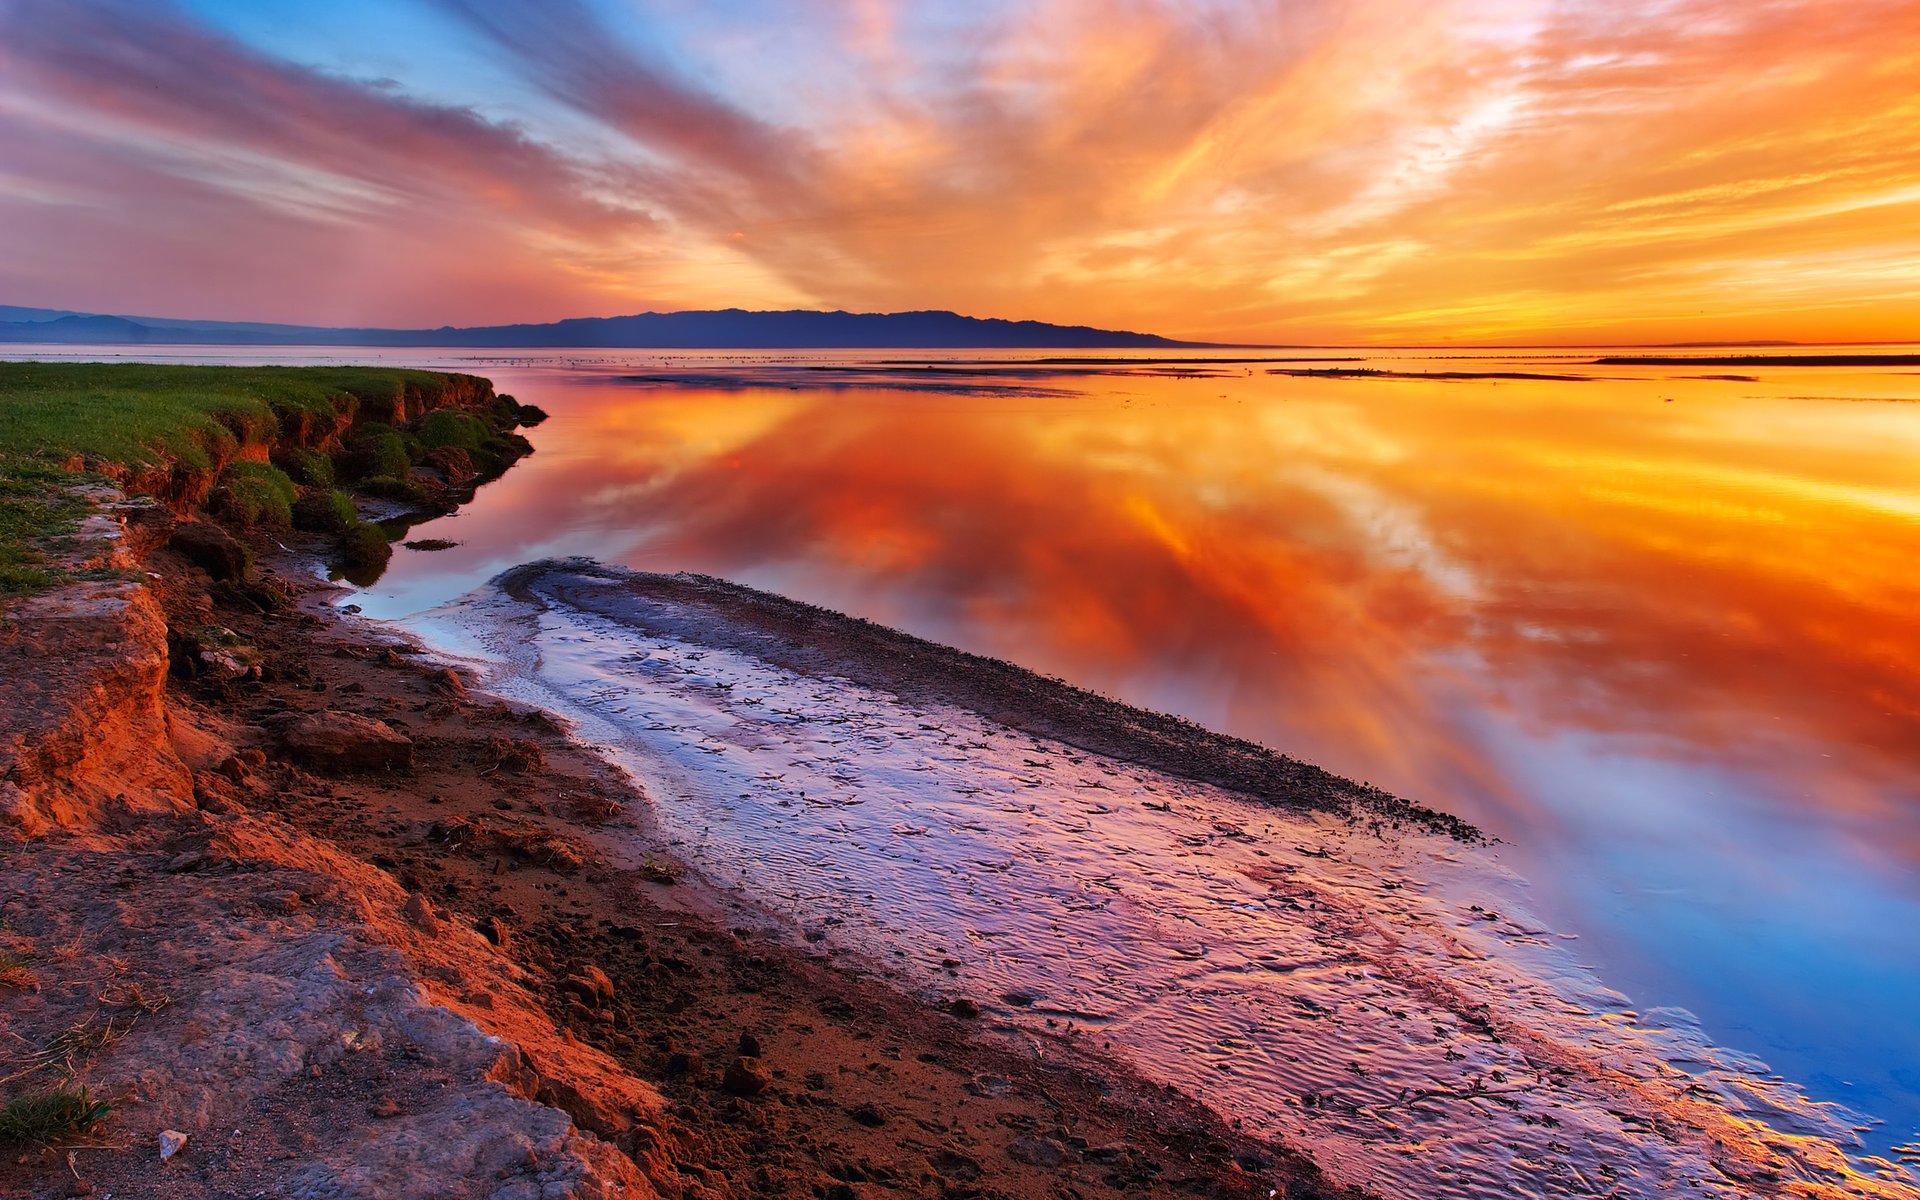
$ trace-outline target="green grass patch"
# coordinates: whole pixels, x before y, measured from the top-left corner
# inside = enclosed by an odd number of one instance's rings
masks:
[[[0,456],[0,595],[32,593],[60,582],[63,574],[49,564],[48,551],[63,537],[71,535],[88,508],[85,503],[65,490],[82,479],[76,474],[33,459],[11,460]]]
[[[311,490],[294,503],[293,518],[296,527],[309,532],[339,532],[353,525],[359,519],[352,497],[339,489]]]
[[[282,425],[297,426],[303,418],[331,421],[346,407],[375,412],[390,411],[404,395],[437,397],[454,388],[472,389],[479,381],[445,373],[374,367],[250,367],[135,364],[0,362],[0,456],[29,456],[55,459],[86,455],[133,467],[173,460],[191,467],[211,466],[210,451],[238,440],[270,441]]]
[[[0,1109],[0,1141],[29,1146],[47,1144],[63,1138],[87,1134],[97,1128],[113,1110],[110,1102],[93,1099],[86,1087],[64,1086],[17,1098]]]
[[[299,447],[287,447],[275,451],[273,460],[295,484],[305,487],[330,487],[335,481],[335,473],[332,461],[325,455],[313,450]]]
[[[417,428],[419,441],[428,449],[450,446],[470,451],[479,449],[495,432],[488,422],[470,413],[454,410],[441,410],[429,414],[420,421]]]
[[[369,423],[356,430],[343,463],[350,475],[356,478],[404,477],[414,460],[408,442],[398,429],[379,423]]]
[[[424,506],[431,503],[432,497],[427,488],[414,479],[380,476],[361,481],[355,488],[362,494],[416,506]]]
[[[342,532],[338,542],[343,574],[350,581],[362,586],[370,584],[377,579],[392,557],[392,546],[385,531],[376,523],[357,521]]]
[[[222,515],[244,527],[288,528],[292,522],[291,510],[296,496],[293,482],[284,471],[268,463],[242,460],[231,463],[222,474],[216,496],[216,506]]]
[[[242,443],[275,445],[282,470],[236,463],[225,482],[246,520],[285,525],[294,481],[317,487],[332,484],[332,465],[324,456],[295,447],[310,436],[334,431],[354,413],[393,417],[413,402],[430,405],[450,398],[469,402],[485,394],[486,382],[469,376],[379,367],[239,367],[166,364],[0,362],[0,595],[32,593],[66,578],[52,563],[59,540],[75,530],[88,506],[64,490],[83,479],[72,467],[88,463],[134,469],[174,465],[202,472],[231,457]],[[372,473],[403,477],[420,447],[408,436],[387,426]]]

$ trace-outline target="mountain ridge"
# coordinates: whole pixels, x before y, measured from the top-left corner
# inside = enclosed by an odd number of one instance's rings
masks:
[[[0,305],[0,339],[0,343],[296,345],[671,349],[1032,348],[1221,348],[1226,344],[1177,340],[1153,334],[1024,320],[970,317],[943,310],[872,313],[812,310],[694,310],[562,319],[556,322],[410,329],[315,326],[155,318]]]

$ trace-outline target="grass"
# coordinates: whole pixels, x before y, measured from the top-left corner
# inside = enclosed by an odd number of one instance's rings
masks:
[[[383,570],[392,556],[391,544],[384,530],[374,523],[355,520],[340,536],[339,546],[344,566],[351,572],[365,573]]]
[[[383,475],[362,480],[354,486],[362,495],[418,506],[427,504],[431,498],[426,488],[414,479],[405,477],[404,471],[401,477]]]
[[[429,449],[450,446],[469,451],[479,450],[494,434],[486,421],[469,413],[453,410],[441,410],[427,415],[419,424],[418,435],[421,442]]]
[[[64,581],[51,559],[60,539],[74,531],[88,507],[67,492],[86,465],[135,469],[170,465],[209,472],[244,444],[274,445],[283,466],[235,463],[226,470],[226,497],[247,520],[285,526],[296,480],[313,487],[332,484],[332,465],[325,457],[295,446],[315,430],[331,430],[354,412],[392,416],[407,396],[434,398],[454,388],[484,387],[480,380],[434,372],[375,367],[255,367],[95,363],[0,362],[0,596],[32,593]],[[388,426],[375,426],[374,475],[406,476],[412,449],[406,436]]]
[[[350,527],[358,521],[358,515],[352,497],[335,487],[323,491],[313,490],[296,502],[293,509],[293,517],[297,527],[310,532],[339,532]]]
[[[12,952],[0,951],[0,988],[27,991],[38,990],[38,979],[31,967],[31,959],[27,956]]]
[[[71,1081],[82,1067],[103,1051],[121,1041],[132,1032],[138,1013],[121,1022],[116,1016],[103,1021],[90,1017],[63,1030],[28,1058],[25,1069],[0,1082],[9,1082],[42,1070],[52,1070]]]
[[[405,437],[397,430],[385,424],[369,423],[355,431],[345,465],[354,477],[402,477],[407,474],[414,457]]]
[[[112,1111],[112,1103],[93,1099],[86,1087],[62,1086],[18,1098],[0,1108],[0,1141],[24,1145],[43,1145],[63,1138],[90,1133],[101,1124]]]
[[[84,455],[134,467],[168,461],[202,467],[212,466],[211,450],[236,440],[267,441],[282,427],[317,418],[332,419],[344,405],[388,407],[407,393],[438,395],[458,377],[429,371],[357,367],[243,367],[135,364],[0,362],[0,458],[19,456],[65,458]]]
[[[221,475],[218,506],[223,514],[244,527],[264,526],[274,528],[288,528],[292,522],[292,506],[296,496],[293,482],[283,470],[268,463],[240,460],[230,464]]]
[[[61,537],[71,533],[85,512],[87,505],[65,489],[80,481],[80,475],[42,462],[27,460],[11,463],[0,457],[0,595],[30,593],[61,581],[62,574],[47,564],[47,548]]]
[[[278,451],[274,455],[274,461],[296,485],[307,487],[330,487],[335,481],[335,471],[330,458],[313,450],[299,447],[289,447]]]

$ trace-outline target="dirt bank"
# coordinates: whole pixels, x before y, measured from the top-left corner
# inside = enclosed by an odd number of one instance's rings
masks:
[[[115,1106],[97,1127],[46,1146],[13,1145],[0,1165],[0,1194],[155,1196],[870,1196],[1335,1195],[1306,1160],[1239,1135],[1196,1103],[970,1009],[938,1010],[812,953],[734,928],[713,894],[684,874],[665,846],[639,866],[614,867],[610,847],[648,839],[647,798],[548,719],[474,694],[394,639],[334,615],[302,559],[254,539],[261,566],[248,580],[218,582],[157,536],[120,535],[121,555],[139,548],[138,578],[103,581],[59,611],[10,613],[0,666],[8,681],[46,678],[29,693],[45,721],[9,728],[5,800],[13,842],[0,851],[0,902],[10,974],[0,997],[0,1073],[8,1100],[65,1082]]]

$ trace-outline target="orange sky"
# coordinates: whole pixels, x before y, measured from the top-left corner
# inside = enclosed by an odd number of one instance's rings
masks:
[[[929,308],[1260,342],[1920,338],[1920,8],[1911,1],[1284,0],[943,5],[857,0],[813,4],[462,0],[161,5],[102,0],[0,1],[0,303],[173,316],[399,325],[473,324],[687,307]]]

